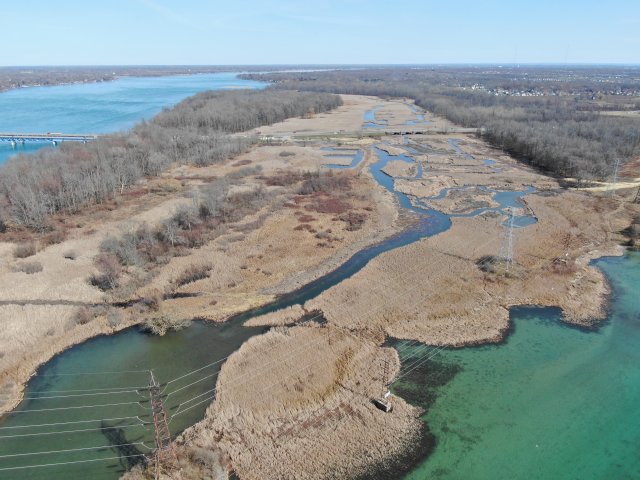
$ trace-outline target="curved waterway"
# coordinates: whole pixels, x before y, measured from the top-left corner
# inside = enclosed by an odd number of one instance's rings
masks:
[[[23,402],[12,412],[0,419],[0,478],[114,479],[141,459],[153,446],[153,432],[147,394],[143,389],[149,382],[149,368],[153,370],[165,393],[171,431],[175,435],[202,418],[213,397],[217,371],[226,357],[235,351],[250,337],[264,331],[264,328],[248,328],[241,326],[248,318],[298,303],[303,303],[358,271],[379,254],[441,232],[450,227],[448,215],[413,204],[409,197],[395,190],[393,179],[381,171],[388,162],[394,160],[414,162],[409,156],[392,156],[377,148],[378,161],[368,167],[376,181],[395,195],[402,208],[416,216],[417,220],[410,228],[379,243],[359,251],[337,269],[264,307],[238,315],[224,324],[195,323],[189,328],[160,337],[148,336],[134,327],[111,336],[98,337],[67,350],[42,366],[28,384]],[[437,433],[439,445],[433,458],[443,450],[438,448],[449,440],[447,428]],[[501,205],[504,209],[518,196],[529,192],[510,192]],[[513,311],[517,334],[520,328],[520,310]],[[513,386],[507,377],[500,385],[504,392]],[[445,355],[464,354],[467,350],[445,353]],[[419,469],[412,478],[425,478]],[[436,420],[426,417],[429,426]],[[447,398],[439,390],[437,398]],[[466,388],[482,387],[473,383]],[[573,335],[585,335],[570,329]],[[453,385],[459,374],[446,386]],[[516,368],[508,364],[503,368]]]
[[[239,79],[235,73],[219,73],[213,74],[182,75],[161,77],[124,77],[108,82],[13,89],[0,94],[0,132],[35,133],[57,132],[68,133],[110,133],[127,129],[143,119],[149,119],[166,107],[172,106],[190,95],[207,90],[246,88],[263,88],[266,83]],[[8,142],[0,142],[0,165],[14,154],[31,152],[52,145],[49,143],[27,142],[14,147]]]

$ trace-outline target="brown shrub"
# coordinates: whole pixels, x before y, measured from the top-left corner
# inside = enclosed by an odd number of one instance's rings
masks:
[[[115,308],[110,310],[109,311],[107,315],[107,320],[109,324],[112,328],[115,328],[120,325],[123,319],[123,316],[121,311]]]
[[[263,179],[266,185],[271,186],[289,186],[299,182],[303,179],[303,175],[297,172],[289,171],[278,171],[277,173],[269,177],[264,177]]]
[[[43,270],[42,264],[39,262],[34,262],[25,262],[21,264],[17,267],[18,270],[27,274],[33,274],[39,272]]]
[[[147,295],[141,299],[141,303],[148,309],[154,311],[158,311],[160,307],[162,300],[162,295],[158,292],[154,292],[148,295]]]
[[[181,243],[190,248],[195,248],[200,247],[206,243],[207,239],[207,227],[202,224],[198,224],[191,229],[183,232],[180,235],[180,243]]]
[[[172,282],[178,286],[182,286],[208,277],[210,272],[213,267],[209,264],[205,264],[201,265],[191,265],[185,270]]]
[[[162,336],[170,330],[176,331],[187,327],[191,324],[190,320],[172,318],[162,314],[161,316],[150,319],[143,323],[143,328],[147,331],[156,335]]]
[[[50,245],[62,243],[66,237],[66,231],[61,229],[57,229],[42,237],[42,241],[44,245]]]
[[[347,188],[350,184],[350,176],[347,174],[336,174],[332,171],[326,172],[317,172],[305,174],[305,179],[300,189],[299,193],[302,195],[309,195],[313,193],[322,192],[330,193]]]
[[[80,307],[76,312],[73,318],[74,323],[77,325],[84,325],[90,322],[94,317],[93,311],[88,307]]]
[[[316,230],[309,224],[304,223],[294,227],[295,232],[296,231],[301,231],[305,230],[313,233]]]
[[[350,209],[351,205],[338,198],[334,197],[321,197],[314,202],[306,206],[307,209],[320,213],[333,214],[340,214],[344,213]]]
[[[569,275],[573,274],[577,271],[577,267],[573,259],[568,259],[570,260],[557,258],[553,260],[551,265],[551,269],[554,273],[558,274]]]
[[[115,255],[107,253],[99,254],[94,261],[95,266],[99,269],[99,273],[95,274],[90,277],[90,284],[104,291],[114,289],[117,285],[122,272],[118,258]]]
[[[252,163],[252,161],[247,159],[243,159],[238,161],[233,164],[234,167],[248,165]]]
[[[367,218],[366,213],[350,211],[346,213],[341,215],[340,215],[339,219],[347,223],[346,231],[354,231],[358,230],[362,227],[365,222]]]
[[[37,252],[36,244],[33,242],[27,242],[15,246],[13,253],[15,258],[26,258],[35,255]]]
[[[308,223],[316,220],[317,219],[312,216],[307,214],[302,214],[297,217],[297,218],[300,223]]]

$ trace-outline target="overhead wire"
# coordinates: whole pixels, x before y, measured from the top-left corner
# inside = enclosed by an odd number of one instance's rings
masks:
[[[91,459],[79,460],[73,461],[52,463],[21,466],[8,467],[4,467],[0,468],[0,471],[12,471],[33,468],[39,468],[57,466],[86,463],[103,461],[112,460],[120,460],[126,458],[142,457],[146,457],[146,454],[137,454],[133,455],[128,455],[122,456]]]
[[[141,426],[145,426],[150,424],[149,422],[143,423],[141,422],[136,424],[120,425],[109,426],[86,429],[66,430],[50,432],[42,432],[22,434],[6,435],[0,436],[0,440],[14,438],[29,437],[46,436],[62,434],[75,433],[106,430],[111,429],[122,429]]]
[[[137,419],[142,421],[139,416],[129,416],[127,417],[120,417],[101,419],[94,419],[84,420],[65,422],[61,422],[38,424],[24,425],[6,426],[0,427],[0,430],[14,429],[29,428],[34,428],[54,426],[74,424],[85,423],[99,422],[114,421],[118,421],[130,419]]]
[[[143,387],[131,389],[131,387],[115,387],[110,389],[94,389],[51,391],[46,393],[89,392],[102,392],[100,393],[88,393],[80,395],[76,395],[47,397],[42,397],[24,398],[35,400],[39,399],[62,398],[75,397],[73,396],[107,395],[123,393],[139,393],[139,390],[145,390],[149,387]],[[392,383],[405,376],[427,360],[438,354],[445,346],[436,347],[430,350],[425,350],[426,344],[419,347],[402,360],[414,357],[419,352],[418,359],[407,366],[409,369],[399,375]],[[180,403],[177,410],[172,416],[170,422],[175,417],[183,414],[201,404],[214,398],[217,387],[216,387]],[[149,409],[142,406],[140,402],[123,402],[118,403],[55,408],[18,411],[14,413],[24,413],[61,410],[105,407],[123,405],[137,405],[142,408]],[[219,364],[228,359],[232,355],[229,355],[173,379],[165,383],[163,392],[172,384],[176,382],[213,366]],[[65,462],[54,464],[35,465],[20,467],[0,468],[0,471],[22,468],[34,468],[57,465],[63,465],[71,463],[84,463],[94,461],[107,460],[105,459],[95,459],[73,462]],[[131,370],[133,371],[115,372],[88,372],[64,374],[56,374],[59,375],[92,375],[126,373],[148,373],[148,370]],[[74,422],[60,422],[49,424],[41,424],[29,426],[1,427],[0,428],[23,428],[60,425],[92,422],[98,420],[82,420]],[[167,394],[166,398],[218,374],[220,370],[201,378],[189,384],[179,388]],[[115,427],[104,427],[96,429],[69,430],[60,432],[47,432],[36,434],[16,435],[18,436],[47,435],[62,433],[72,433],[84,431],[101,430]],[[261,366],[260,372],[255,373],[247,379],[241,382],[236,381],[240,378],[246,377],[250,372],[246,372],[235,379],[231,384],[237,386],[246,382],[262,372],[265,366],[274,363],[275,360]],[[412,340],[403,344],[398,350],[404,351],[414,346],[420,341]],[[182,407],[209,393],[213,394],[203,400],[184,409]],[[298,351],[318,341],[318,338],[296,348],[294,351]],[[131,425],[125,425],[117,428],[125,428],[137,426],[143,426],[148,424],[141,421],[140,423]],[[363,340],[354,335],[347,329],[339,327],[341,331],[350,335],[359,340]],[[410,291],[403,292],[403,295],[407,295],[421,286],[418,282]],[[293,355],[290,353],[285,359],[298,357],[302,352]],[[314,362],[308,365],[294,374],[299,373],[312,366]],[[311,320],[323,317],[323,312],[311,318]],[[140,419],[138,415],[133,417],[119,417],[119,419],[127,419],[136,418]],[[485,246],[495,240],[492,239],[481,246]],[[124,457],[120,456],[112,459],[128,458],[129,456]],[[342,306],[333,305],[333,307],[337,307],[342,311]],[[2,436],[0,439],[5,438],[10,438],[13,436]],[[380,309],[385,305],[379,305],[376,310]],[[370,315],[373,313],[367,310],[366,314]],[[57,376],[55,374],[42,376]],[[144,455],[134,455],[130,457],[142,456]],[[23,454],[15,454],[15,456],[20,456]],[[419,266],[414,269],[419,271]],[[386,286],[380,286],[380,288],[386,288]]]
[[[70,449],[57,450],[32,452],[22,453],[8,454],[0,455],[0,458],[7,458],[27,456],[68,453],[76,452],[80,451],[99,450],[109,449],[132,446],[142,445],[147,448],[150,448],[143,442],[134,442],[132,443],[128,443],[113,445],[107,445],[91,447],[85,447]]]

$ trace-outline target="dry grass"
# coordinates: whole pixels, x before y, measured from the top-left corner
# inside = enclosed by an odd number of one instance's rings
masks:
[[[309,146],[286,145],[255,148],[228,164],[199,168],[182,166],[166,172],[159,178],[143,181],[135,193],[74,216],[73,221],[61,215],[51,220],[64,235],[45,242],[41,236],[37,239],[41,247],[28,260],[42,265],[42,270],[26,275],[19,269],[24,264],[14,259],[14,243],[0,243],[0,302],[17,302],[0,305],[0,327],[3,333],[0,343],[0,382],[10,381],[19,389],[37,365],[69,346],[101,333],[108,333],[144,319],[163,316],[180,320],[196,317],[222,320],[235,313],[270,301],[274,294],[291,290],[331,270],[359,249],[394,231],[395,209],[387,195],[372,191],[370,178],[362,176],[350,182],[349,188],[355,195],[354,205],[357,209],[374,207],[359,231],[348,231],[346,223],[336,218],[334,213],[313,213],[314,225],[318,232],[332,231],[331,248],[317,248],[318,238],[306,231],[293,231],[299,223],[294,209],[281,207],[291,198],[286,186],[267,186],[268,199],[262,210],[230,227],[227,234],[221,229],[218,237],[196,249],[185,249],[150,272],[143,271],[138,265],[125,265],[116,290],[123,298],[147,298],[161,292],[172,292],[176,281],[190,266],[213,265],[208,278],[195,278],[179,287],[179,293],[194,294],[191,298],[167,298],[156,310],[137,303],[135,318],[128,311],[101,315],[87,322],[75,322],[76,311],[84,304],[88,306],[111,300],[114,290],[103,292],[88,281],[97,271],[94,260],[100,251],[100,244],[107,235],[117,236],[135,230],[144,223],[152,227],[161,223],[181,207],[191,205],[190,192],[226,175],[239,172],[249,164],[262,167],[262,176],[271,177],[280,172],[316,172],[327,160],[319,145]],[[246,187],[252,189],[264,183],[255,176],[247,178]],[[361,123],[361,112],[347,114],[357,126]],[[289,185],[296,190],[300,183]]]
[[[417,439],[421,426],[416,409],[397,399],[392,413],[386,415],[372,405],[371,398],[379,394],[382,374],[382,358],[390,359],[394,373],[400,366],[395,350],[381,348],[367,340],[359,340],[334,328],[314,327],[294,327],[276,330],[250,340],[225,363],[218,381],[218,398],[210,408],[204,421],[184,433],[182,441],[208,449],[218,448],[228,455],[235,470],[241,478],[252,479],[276,478],[293,479],[352,478],[367,471],[375,464],[389,459],[403,451]],[[307,355],[311,344],[314,356]]]
[[[35,242],[26,242],[28,243],[17,244],[14,250],[14,257],[23,259],[35,255],[37,252],[37,250]]]
[[[611,233],[629,221],[628,214],[618,210],[616,203],[580,194],[567,192],[557,196],[530,195],[527,202],[539,220],[538,224],[517,231],[514,250],[516,265],[509,275],[484,272],[476,265],[483,256],[499,255],[503,217],[454,218],[453,227],[445,233],[384,254],[371,261],[363,270],[307,303],[304,308],[322,311],[330,323],[353,329],[373,330],[380,329],[390,336],[420,340],[429,343],[460,345],[500,340],[508,327],[508,307],[521,304],[534,304],[562,307],[566,321],[589,325],[605,316],[603,305],[609,289],[602,273],[587,264],[592,257],[618,251],[619,238]],[[563,258],[571,268],[557,268],[557,258]]]
[[[306,313],[300,305],[294,305],[287,308],[256,317],[254,317],[243,324],[248,327],[263,326],[276,326],[289,325],[294,323],[302,317]]]

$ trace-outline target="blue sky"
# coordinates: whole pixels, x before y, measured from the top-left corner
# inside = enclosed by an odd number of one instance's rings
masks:
[[[445,63],[640,63],[640,0],[473,0],[436,1],[430,0],[303,0],[299,1],[215,0],[4,0],[1,11],[0,41],[2,46],[0,65],[194,64]]]

